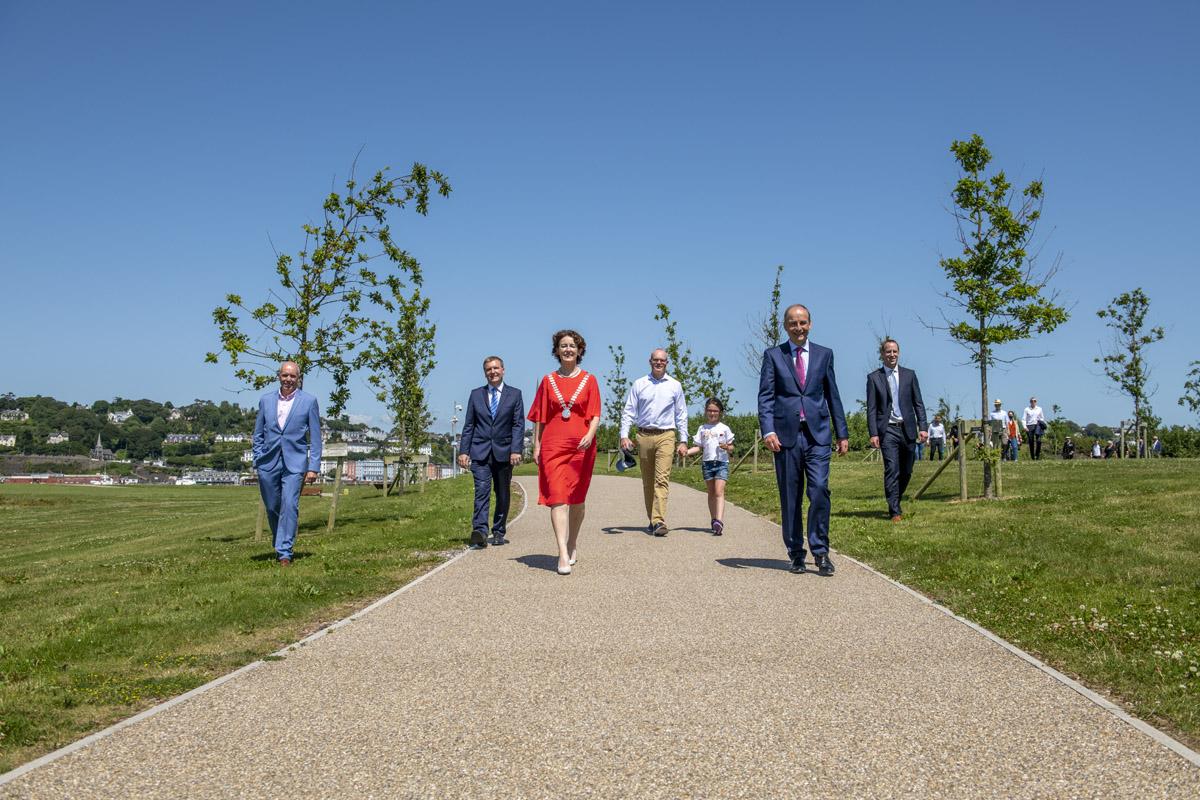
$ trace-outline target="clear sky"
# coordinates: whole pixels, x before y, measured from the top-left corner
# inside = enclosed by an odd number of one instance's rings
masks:
[[[1045,180],[1042,261],[1063,257],[1055,282],[1074,316],[1055,333],[1001,355],[1054,354],[992,374],[991,393],[1018,411],[1032,393],[1077,421],[1113,424],[1129,412],[1092,362],[1107,334],[1095,311],[1121,292],[1141,285],[1168,337],[1149,351],[1158,390],[1152,404],[1168,424],[1197,422],[1176,404],[1200,328],[1196,313],[1200,159],[1200,6],[1192,2],[826,3],[582,2],[107,3],[0,1],[0,341],[4,342],[0,390],[86,402],[114,397],[255,402],[226,367],[202,363],[218,343],[210,312],[231,291],[257,302],[274,281],[274,250],[299,251],[302,223],[318,219],[323,195],[342,181],[361,147],[360,171],[421,161],[449,175],[455,191],[423,218],[407,211],[392,220],[397,238],[423,263],[438,330],[437,368],[427,380],[437,430],[448,429],[453,403],[482,381],[480,359],[493,351],[506,358],[509,382],[530,392],[551,366],[549,335],[558,327],[575,327],[588,339],[585,366],[602,378],[611,366],[607,345],[624,345],[635,376],[662,335],[653,307],[665,301],[695,353],[719,357],[740,411],[753,410],[756,384],[741,360],[750,316],[764,311],[776,263],[785,265],[785,300],[811,306],[814,341],[834,348],[843,397],[860,399],[880,333],[900,339],[903,363],[918,370],[928,404],[942,395],[968,412],[978,408],[978,377],[960,348],[919,321],[936,317],[943,279],[937,258],[955,247],[948,195],[957,175],[948,145],[977,131],[1014,182]],[[353,379],[350,412],[385,422],[363,379]],[[318,375],[306,385],[323,397],[329,386]]]

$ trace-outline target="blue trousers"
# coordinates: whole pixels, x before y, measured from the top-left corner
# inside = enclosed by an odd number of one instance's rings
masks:
[[[806,495],[809,502],[807,518],[808,528],[808,544],[814,557],[825,555],[829,548],[830,495],[828,481],[831,453],[830,444],[817,445],[806,425],[802,424],[795,446],[783,448],[773,455],[781,506],[781,525],[784,544],[791,560],[803,559],[805,555],[805,534],[802,497]]]
[[[267,470],[260,467],[258,471],[260,493],[266,508],[267,516],[273,537],[274,547],[280,559],[292,559],[292,550],[298,526],[299,499],[305,473],[293,473],[285,472],[281,458],[276,468]]]
[[[510,485],[513,466],[509,460],[499,461],[490,455],[486,461],[472,459],[471,466],[475,489],[471,541],[475,544],[485,544],[488,533],[488,512],[493,486],[496,496],[496,500],[491,530],[494,535],[503,536],[506,532],[506,524],[510,506]]]

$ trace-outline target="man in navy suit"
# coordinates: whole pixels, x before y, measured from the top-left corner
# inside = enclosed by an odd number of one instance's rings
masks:
[[[493,486],[496,500],[491,531],[491,545],[502,545],[508,542],[505,536],[510,502],[510,484],[513,467],[521,462],[524,443],[525,420],[523,399],[520,390],[504,385],[504,363],[498,356],[488,356],[482,364],[487,384],[472,391],[468,403],[459,448],[458,463],[463,469],[470,468],[475,483],[475,502],[469,549],[479,550],[487,547],[489,505]]]
[[[838,453],[848,452],[848,428],[836,382],[832,349],[808,342],[811,320],[809,309],[796,303],[785,310],[784,321],[788,341],[766,350],[763,357],[758,398],[759,423],[765,446],[773,452],[781,506],[782,531],[793,573],[805,573],[805,543],[801,493],[806,492],[809,503],[808,518],[808,541],[819,575],[833,575],[834,566],[828,554],[830,501],[828,481],[833,435],[836,431]]]
[[[300,371],[296,362],[287,361],[279,366],[280,388],[261,396],[253,435],[252,456],[258,475],[260,492],[265,506],[279,564],[285,567],[292,563],[292,549],[298,523],[299,500],[302,484],[316,479],[322,450],[319,412],[317,398],[299,389]]]
[[[909,483],[915,459],[914,446],[917,441],[924,442],[927,437],[926,413],[915,371],[898,365],[900,351],[898,343],[889,337],[882,342],[880,352],[883,367],[868,374],[866,388],[868,429],[872,448],[881,449],[884,466],[884,489],[892,522],[902,521],[901,498]]]

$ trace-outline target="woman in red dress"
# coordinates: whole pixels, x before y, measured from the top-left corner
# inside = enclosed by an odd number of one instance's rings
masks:
[[[558,574],[568,575],[576,561],[578,536],[585,516],[585,502],[596,456],[596,437],[601,415],[601,393],[595,377],[579,368],[587,347],[584,338],[574,330],[560,330],[553,335],[552,354],[559,360],[560,368],[542,378],[527,418],[534,423],[533,456],[539,472],[539,504],[549,506],[558,550]]]

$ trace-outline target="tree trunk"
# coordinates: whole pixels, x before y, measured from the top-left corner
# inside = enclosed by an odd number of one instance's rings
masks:
[[[988,394],[987,371],[988,352],[987,345],[980,343],[981,407],[981,429],[984,445],[989,451],[993,445],[988,407]],[[990,461],[985,459],[983,465],[983,497],[988,498],[994,497],[993,478]],[[983,324],[980,320],[981,335],[983,328]]]

